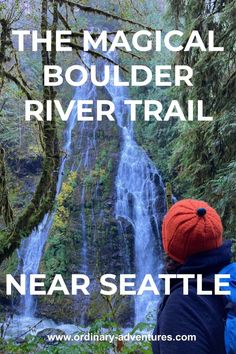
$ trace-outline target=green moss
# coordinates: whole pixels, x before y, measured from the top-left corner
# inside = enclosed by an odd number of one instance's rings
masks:
[[[66,181],[63,183],[61,191],[57,199],[57,206],[56,213],[54,217],[54,221],[52,227],[45,249],[44,256],[42,262],[42,268],[46,274],[46,287],[50,284],[51,279],[58,273],[65,277],[68,269],[68,255],[69,249],[71,245],[71,240],[67,233],[67,229],[70,218],[70,211],[73,205],[71,199],[73,192],[77,185],[77,172],[70,172],[68,176]]]

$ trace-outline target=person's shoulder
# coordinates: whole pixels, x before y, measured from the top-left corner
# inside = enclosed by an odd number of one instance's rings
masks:
[[[184,295],[182,286],[175,287],[169,296],[165,300],[165,304],[159,313],[158,320],[158,329],[160,334],[169,333],[173,335],[184,334],[194,334],[198,340],[193,343],[188,343],[187,348],[185,343],[177,343],[180,349],[171,352],[179,352],[183,353],[186,349],[191,347],[192,352],[205,353],[224,353],[224,327],[222,307],[216,304],[213,299],[218,297],[216,295],[210,296],[198,295],[195,285],[189,285],[189,295]],[[165,342],[160,344],[164,346]],[[172,344],[175,345],[176,341]]]
[[[186,295],[183,294],[183,285],[181,284],[175,285],[170,294],[165,301],[165,305],[162,309],[166,312],[173,311],[183,313],[192,313],[196,311],[200,314],[200,313],[207,312],[212,314],[212,316],[215,316],[215,312],[219,313],[222,317],[224,310],[224,304],[222,296],[214,295],[202,295],[197,293],[197,287],[195,282],[189,282],[188,294]],[[208,290],[213,289],[211,284],[207,284]]]
[[[188,294],[187,295],[183,293],[183,284],[179,284],[175,285],[171,291],[170,295],[167,298],[165,304],[165,308],[167,305],[171,306],[175,306],[177,309],[181,305],[182,308],[187,308],[193,306],[198,306],[206,304],[206,301],[208,304],[208,301],[212,301],[212,296],[208,296],[200,295],[197,292],[197,286],[195,282],[189,282],[188,290]]]
[[[188,285],[188,295],[184,294],[183,289],[183,284],[184,283],[180,282],[173,287],[171,288],[171,292],[169,296],[169,299],[180,298],[189,298],[189,294],[190,295],[194,297],[197,296],[197,283],[194,281],[190,281]]]

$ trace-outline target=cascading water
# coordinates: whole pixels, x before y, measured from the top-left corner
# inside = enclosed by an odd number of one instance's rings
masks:
[[[161,272],[162,264],[162,255],[160,231],[160,226],[163,215],[165,211],[165,191],[163,183],[159,174],[153,163],[142,148],[136,142],[134,136],[133,125],[129,118],[129,110],[123,106],[123,102],[128,96],[127,90],[122,87],[116,87],[112,85],[112,77],[107,89],[116,107],[116,119],[122,133],[122,143],[120,159],[116,181],[116,186],[117,198],[115,210],[116,218],[123,218],[132,224],[135,238],[135,266],[137,286],[138,287],[146,274],[151,274],[154,276]],[[140,296],[135,296],[135,323],[142,322],[152,306],[149,305],[157,302],[151,292],[147,292]]]
[[[122,140],[120,158],[116,180],[116,189],[117,199],[115,207],[115,215],[119,222],[122,234],[122,227],[120,219],[125,219],[132,225],[135,238],[135,268],[137,288],[145,275],[150,274],[154,275],[161,272],[162,262],[162,253],[160,241],[160,226],[162,217],[165,211],[164,185],[156,168],[145,152],[136,142],[134,136],[133,125],[129,118],[129,110],[123,105],[123,101],[128,98],[127,88],[112,86],[112,78],[106,88],[116,107],[116,119],[121,131]],[[28,238],[23,240],[19,252],[19,257],[21,261],[21,267],[20,272],[26,274],[28,280],[30,274],[37,273],[45,244],[54,219],[55,211],[46,215],[38,227]],[[77,168],[74,160],[73,169],[82,170],[88,175],[90,169],[91,160],[96,152],[96,131],[98,127],[98,122],[82,122],[79,129],[79,149],[81,156]],[[80,196],[81,200],[81,221],[82,243],[80,258],[81,258],[81,267],[77,270],[83,273],[89,273],[86,225],[86,217],[84,208],[86,189],[85,181],[82,181]],[[66,161],[71,154],[72,134],[76,122],[77,112],[75,107],[69,119],[65,133],[65,143],[63,148],[65,156],[61,163],[57,187],[57,196],[61,189]],[[141,296],[135,296],[135,323],[143,321],[149,309],[149,305],[155,300],[155,306],[157,301],[151,293],[146,292]],[[27,281],[27,288],[26,295],[22,297],[20,306],[22,314],[33,317],[36,309],[36,303],[34,299],[29,293],[29,281]],[[96,99],[96,88],[88,82],[82,87],[77,87],[74,99]],[[131,271],[129,260],[125,259],[126,273]],[[83,323],[83,309],[79,308],[82,314],[81,319]],[[76,306],[80,306],[78,297]]]
[[[30,274],[35,274],[38,272],[40,261],[42,257],[44,247],[48,237],[55,215],[55,210],[51,213],[47,213],[42,221],[37,228],[32,232],[30,236],[22,241],[18,253],[20,266],[18,267],[22,274],[26,274],[26,295],[21,298],[20,307],[20,311],[24,316],[33,317],[36,309],[36,302],[34,298],[30,293],[29,284],[29,280]],[[63,147],[64,156],[60,166],[56,194],[56,199],[60,192],[63,180],[63,174],[66,162],[71,154],[72,136],[72,132],[76,124],[77,112],[76,105],[74,108],[67,122],[67,123],[64,135],[65,143]],[[78,87],[73,98],[75,100],[87,98],[89,93],[91,92],[91,84],[87,83],[83,88]],[[84,253],[86,256],[86,251],[84,248]]]
[[[81,123],[80,127],[79,142],[79,150],[81,157],[77,170],[82,170],[87,173],[86,175],[90,173],[91,166],[90,165],[92,155],[95,155],[96,145],[96,133],[98,126],[98,122],[85,122],[87,121]],[[82,181],[81,196],[81,203],[80,201],[81,209],[80,215],[81,219],[82,242],[81,255],[81,266],[79,270],[82,273],[87,274],[89,270],[88,268],[87,245],[86,217],[85,214],[85,204],[86,184],[84,180]],[[96,87],[91,84],[88,79],[88,81],[85,88],[83,88],[83,93],[80,98],[92,101],[96,99],[97,92],[96,91]],[[84,61],[87,67],[89,67],[91,63],[91,58],[88,54],[83,56]]]
[[[155,277],[161,270],[162,262],[162,252],[157,240],[160,240],[159,229],[159,221],[157,209],[158,198],[159,198],[155,181],[156,175],[161,184],[158,173],[153,164],[149,159],[145,152],[137,145],[128,129],[123,129],[123,143],[120,162],[116,182],[117,194],[116,213],[116,217],[122,217],[130,221],[133,227],[135,236],[135,262],[137,285],[139,287],[146,274],[151,274]],[[147,315],[150,303],[155,300],[151,292],[149,293],[145,292],[142,296],[136,296],[135,301],[135,323],[141,322]]]
[[[20,261],[20,265],[21,273],[26,275],[26,294],[21,297],[20,306],[20,312],[25,316],[33,316],[35,312],[36,308],[36,302],[34,298],[30,293],[30,281],[29,283],[30,274],[35,274],[38,272],[40,261],[42,257],[44,247],[48,237],[55,215],[55,210],[51,213],[47,213],[44,217],[42,221],[37,228],[31,234],[28,238],[22,240],[20,248],[18,252],[18,256]],[[60,191],[62,185],[63,177],[63,173],[65,166],[66,161],[70,153],[72,133],[73,126],[75,125],[75,113],[74,111],[69,121],[66,130],[66,142],[64,148],[65,155],[62,161],[59,171],[59,175],[57,184],[57,188],[56,197],[57,197]]]

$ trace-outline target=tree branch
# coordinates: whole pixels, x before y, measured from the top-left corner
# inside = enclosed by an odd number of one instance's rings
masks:
[[[92,51],[94,50],[89,50],[88,53],[89,53],[97,58],[98,57],[100,57],[110,62],[115,65],[119,65],[113,61],[113,60],[98,52]],[[58,16],[61,21],[67,30],[70,30],[72,33],[72,31],[69,24],[68,23],[61,13],[58,10]],[[72,43],[68,44],[70,45],[75,49],[80,50],[84,52],[84,48],[76,42],[77,43]],[[138,58],[136,59],[140,59],[142,58],[137,55],[129,52],[126,52],[123,50],[119,48],[117,48],[121,51],[127,54],[127,53],[133,55],[131,56]],[[83,61],[81,55],[77,53],[79,56],[84,65],[87,67],[87,66]],[[78,36],[83,37],[83,32],[79,32],[78,35]],[[128,71],[126,68],[122,67],[122,68],[125,72],[129,72]],[[111,42],[109,39],[108,41],[111,43]]]
[[[143,59],[143,58],[138,55],[131,52],[127,52],[124,50],[120,48],[116,48],[120,51],[126,54],[131,55],[131,56],[140,60]],[[71,37],[73,38],[74,37],[78,37],[83,38],[84,35],[83,32],[74,32],[76,33],[72,33]],[[93,38],[97,38],[100,34],[101,33],[90,33]],[[118,32],[111,32],[109,33],[107,34],[109,35],[115,34]],[[127,31],[123,31],[127,33],[127,34],[130,33],[134,33],[136,32]],[[111,45],[112,42],[108,37],[108,41]]]
[[[156,30],[151,27],[129,19],[123,18],[119,16],[97,8],[92,8],[94,7],[84,5],[68,0],[62,0],[63,3],[67,4],[72,7],[77,7],[83,11],[86,12],[90,12],[95,13],[99,15],[104,15],[102,16],[108,17],[125,22],[135,25],[139,26],[140,27],[145,28],[151,31],[155,31]]]
[[[3,75],[8,79],[14,82],[25,94],[29,100],[32,100],[32,96],[31,95],[24,85],[22,84],[20,80],[18,80],[18,78],[9,72],[5,71],[3,71]]]
[[[5,159],[5,151],[1,145],[0,146],[0,215],[3,215],[4,221],[7,226],[11,224],[13,221],[13,211],[10,204],[9,200],[7,187],[6,180],[6,175],[4,157]]]
[[[96,52],[92,50],[88,50],[87,52],[96,58],[99,57],[109,62],[114,65],[118,65],[118,63],[117,63],[108,57],[107,57],[104,55],[98,52]],[[72,41],[69,45],[73,48],[76,49],[83,50],[83,46],[78,44],[72,43]],[[119,65],[122,70],[127,73],[129,73],[129,70],[128,70],[124,67],[120,65]]]
[[[45,118],[42,127],[42,134],[44,146],[44,156],[42,172],[35,192],[30,203],[27,206],[11,229],[5,230],[0,232],[1,243],[0,254],[0,263],[14,252],[20,245],[22,238],[29,236],[33,229],[39,225],[46,213],[47,213],[53,208],[56,191],[56,186],[58,178],[60,157],[55,118],[54,114],[51,122],[47,122]],[[42,38],[45,38],[48,27],[47,15],[48,7],[48,0],[42,0],[41,17],[41,34]],[[55,53],[55,44],[51,55],[51,59],[48,55],[45,44],[43,44],[41,54],[43,66],[50,62],[50,59],[54,62],[56,58]],[[30,94],[18,79],[11,74],[5,72],[4,75],[18,85],[29,98],[31,98]],[[44,87],[43,93],[44,113],[46,115],[46,101],[53,98],[54,93],[47,88],[49,87]],[[54,16],[53,21],[54,26],[53,30],[55,35],[57,19]],[[54,8],[55,11],[57,0],[53,0]],[[43,78],[44,73],[42,73],[42,82],[44,81]]]

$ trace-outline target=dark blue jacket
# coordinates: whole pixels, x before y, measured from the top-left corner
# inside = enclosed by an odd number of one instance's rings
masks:
[[[189,295],[183,295],[182,284],[182,280],[171,287],[171,295],[165,296],[158,312],[157,326],[153,334],[160,335],[172,335],[173,339],[177,335],[196,335],[196,341],[178,341],[160,340],[152,343],[154,354],[225,354],[224,339],[225,301],[224,296],[214,295],[197,295],[196,282],[190,282],[189,291]],[[231,257],[231,241],[225,241],[221,247],[210,251],[195,255],[189,258],[184,265],[179,267],[176,273],[187,274],[203,274],[203,289],[214,289],[213,277],[226,265],[230,263]]]

